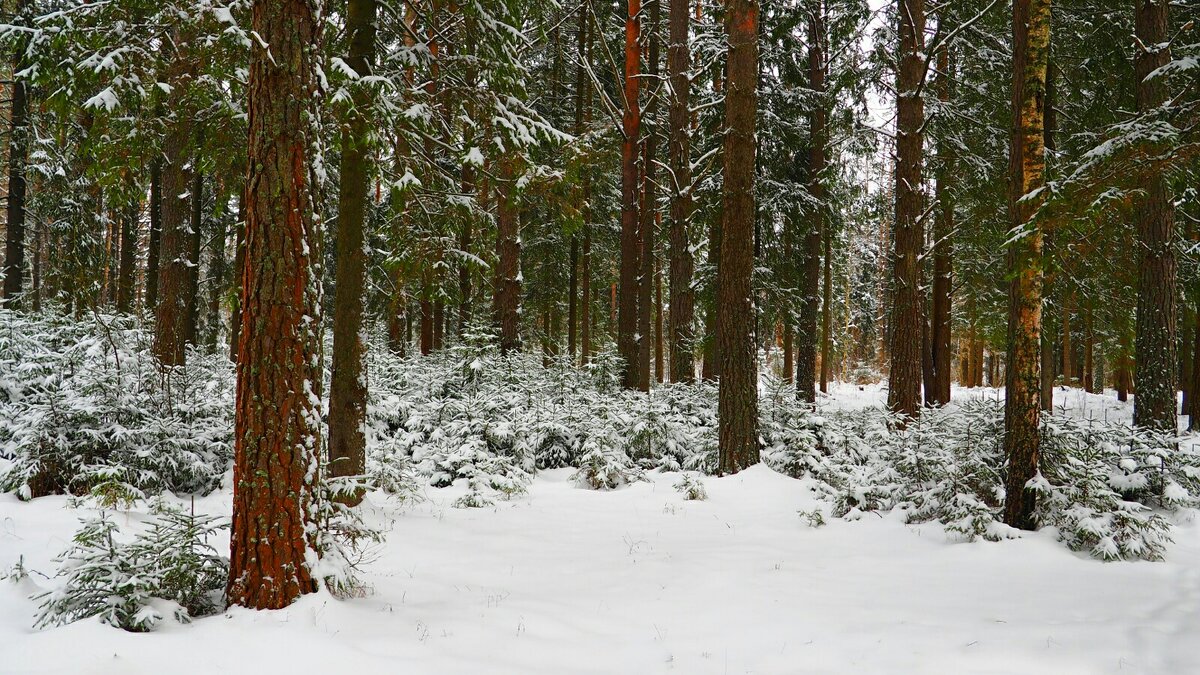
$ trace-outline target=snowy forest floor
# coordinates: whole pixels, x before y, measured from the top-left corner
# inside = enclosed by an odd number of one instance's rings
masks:
[[[387,539],[363,573],[373,592],[349,601],[318,593],[276,613],[237,609],[145,634],[127,633],[90,619],[46,631],[30,628],[37,603],[27,598],[40,577],[0,585],[0,673],[305,673],[314,672],[393,673],[1200,673],[1200,657],[1191,638],[1200,633],[1200,525],[1189,521],[1176,528],[1164,562],[1102,562],[1068,550],[1045,531],[1002,542],[954,543],[940,524],[904,525],[899,513],[868,513],[859,521],[832,519],[822,528],[811,528],[797,512],[823,507],[808,485],[759,466],[730,478],[705,478],[707,501],[686,501],[673,487],[679,474],[647,472],[647,480],[610,493],[579,489],[568,479],[572,469],[543,470],[524,495],[482,509],[451,508],[466,487],[424,488],[424,501],[400,505],[380,494],[368,495],[372,517],[387,530]],[[57,567],[51,560],[68,545],[82,511],[60,496],[24,502],[0,494],[0,571],[17,564],[50,574]],[[1059,389],[1057,403],[1083,416],[1130,416],[1131,403]],[[839,385],[823,406],[850,407],[879,403],[880,388]],[[224,489],[195,502],[196,511],[228,515],[232,494]],[[997,396],[995,390],[955,390],[955,396]],[[144,519],[140,507],[118,514],[119,521]]]

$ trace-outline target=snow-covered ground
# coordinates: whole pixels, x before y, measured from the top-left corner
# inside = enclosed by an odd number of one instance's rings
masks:
[[[353,601],[313,595],[280,612],[237,610],[145,634],[131,634],[90,621],[34,632],[31,584],[49,584],[37,575],[19,584],[0,583],[0,673],[331,673],[1191,673],[1200,672],[1200,653],[1192,639],[1200,633],[1200,524],[1181,523],[1164,562],[1102,563],[1068,551],[1047,531],[1000,543],[954,543],[937,524],[908,526],[893,513],[811,528],[796,512],[823,507],[802,483],[760,466],[731,477],[705,479],[708,501],[686,501],[673,487],[678,474],[649,474],[651,481],[608,493],[578,489],[569,481],[570,469],[541,472],[525,496],[484,509],[451,508],[463,489],[425,490],[426,501],[402,507],[372,494],[373,517],[386,524],[389,537],[365,572],[374,593]],[[26,567],[52,574],[52,558],[66,547],[81,515],[60,496],[25,503],[0,495],[0,570],[23,558]],[[1130,415],[1114,398],[1059,392],[1062,402],[1086,414]],[[881,401],[881,390],[842,385],[825,405],[859,406]],[[228,514],[231,496],[225,491],[197,501],[197,510]],[[143,515],[121,512],[121,521]]]

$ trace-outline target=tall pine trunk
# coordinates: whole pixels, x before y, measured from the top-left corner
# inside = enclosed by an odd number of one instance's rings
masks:
[[[11,308],[19,307],[24,285],[25,263],[25,224],[26,166],[28,147],[27,111],[28,107],[26,85],[16,74],[25,69],[26,39],[20,39],[15,49],[12,64],[13,79],[11,93],[8,182],[7,193],[5,256],[3,274],[2,305]],[[27,0],[19,0],[16,9],[18,15],[23,15]]]
[[[718,409],[719,421],[719,471],[724,474],[735,473],[759,462],[757,423],[757,365],[752,280],[754,261],[755,201],[754,191],[755,175],[759,6],[756,0],[728,0],[726,8],[726,30],[728,42],[728,82],[725,100],[724,177],[722,207],[721,255],[717,300],[717,339],[721,363]]]
[[[332,363],[329,409],[329,475],[333,477],[359,476],[365,473],[365,434],[367,395],[366,343],[364,326],[366,253],[364,236],[371,170],[371,89],[358,82],[351,93],[352,104],[342,129],[342,159],[339,190]],[[361,78],[372,74],[376,48],[376,0],[348,0],[346,18],[349,46],[346,62]],[[361,501],[361,492],[343,496],[352,504]]]
[[[320,2],[313,0],[254,0],[251,26],[260,39],[251,48],[249,79],[249,156],[246,248],[242,300],[244,319],[237,373],[233,512],[230,542],[230,576],[226,597],[230,603],[258,609],[282,608],[318,588],[311,566],[315,561],[315,506],[321,447],[320,424],[320,289],[319,226],[313,200],[319,186],[312,160],[316,140],[314,100],[317,87],[316,69],[320,59]]]
[[[133,197],[120,214],[120,255],[117,281],[116,304],[117,311],[121,313],[130,313],[133,308],[135,292],[135,279],[136,253],[138,238],[139,203],[138,197]]]
[[[694,261],[691,249],[690,225],[692,215],[689,112],[690,89],[689,0],[670,0],[668,60],[671,99],[668,113],[670,181],[669,294],[670,301],[668,322],[670,377],[671,382],[691,382],[695,380],[694,335],[694,316],[695,300],[693,287]]]
[[[658,94],[652,94],[648,99],[644,119],[650,122],[644,130],[642,145],[642,201],[639,215],[640,227],[640,270],[638,282],[638,385],[641,390],[649,391],[653,377],[652,370],[652,343],[651,332],[654,307],[653,288],[656,265],[655,260],[657,213],[657,128],[655,123]],[[662,0],[649,0],[651,4],[650,11],[650,24],[647,49],[647,70],[643,85],[648,89],[655,87],[659,72],[659,46],[658,39]]]
[[[520,265],[519,216],[515,193],[515,157],[505,157],[500,160],[501,173],[497,182],[497,264],[494,288],[493,309],[496,321],[500,331],[500,344],[502,353],[521,350],[521,343],[519,335]]]
[[[162,161],[157,158],[152,161],[150,169],[149,220],[150,229],[148,235],[147,256],[143,302],[143,311],[156,314],[158,301],[158,286],[161,252],[162,212]],[[236,274],[240,275],[240,268]]]
[[[1010,156],[1011,183],[1010,202],[1013,230],[1008,251],[1010,275],[1004,445],[1008,463],[1006,487],[1005,523],[1025,530],[1035,528],[1036,493],[1026,486],[1038,472],[1040,447],[1040,339],[1042,308],[1042,232],[1035,216],[1042,202],[1040,192],[1045,183],[1044,132],[1044,112],[1051,29],[1051,0],[1014,0],[1012,25],[1014,41],[1013,84],[1013,135]]]
[[[1177,309],[1176,302],[1177,264],[1173,247],[1174,209],[1166,179],[1160,168],[1155,167],[1142,183],[1143,191],[1136,199],[1133,211],[1137,218],[1137,233],[1140,255],[1136,327],[1134,387],[1136,394],[1134,405],[1134,425],[1174,433],[1176,428],[1175,402],[1176,332]],[[1135,0],[1137,45],[1134,60],[1137,86],[1136,93],[1138,112],[1148,113],[1160,107],[1167,99],[1168,93],[1165,78],[1146,79],[1153,72],[1170,61],[1168,13],[1168,0]]]
[[[924,236],[920,218],[923,210],[922,185],[922,153],[924,114],[924,103],[921,91],[925,73],[924,54],[924,33],[925,27],[924,0],[899,0],[899,66],[897,80],[897,159],[895,171],[895,209],[893,279],[890,336],[891,366],[889,372],[888,407],[905,420],[917,416],[921,401],[923,301],[920,286],[920,259]]]
[[[628,0],[628,11],[625,24],[625,32],[623,100],[622,197],[617,341],[618,353],[624,360],[622,384],[626,389],[640,387],[639,350],[637,336],[638,314],[638,276],[641,269],[638,202],[640,190],[640,176],[638,159],[640,144],[640,26],[641,0]]]
[[[955,170],[955,151],[948,139],[941,137],[937,144],[938,172],[936,180],[936,195],[938,206],[933,231],[933,272],[931,324],[931,356],[933,379],[931,390],[925,392],[927,402],[933,405],[944,405],[950,401],[951,379],[952,300],[954,204],[951,186]],[[948,106],[952,95],[952,63],[947,45],[938,51],[938,94],[944,106]]]
[[[154,352],[165,365],[181,365],[184,361],[189,336],[188,323],[193,302],[189,297],[191,270],[196,261],[191,259],[192,239],[188,193],[191,189],[187,152],[190,125],[181,112],[177,112],[176,119],[170,122],[164,141],[164,154],[161,175],[162,202],[161,207],[161,228],[157,287],[156,326],[154,341]]]

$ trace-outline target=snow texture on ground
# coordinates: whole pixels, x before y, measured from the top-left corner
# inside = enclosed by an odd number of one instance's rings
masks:
[[[890,514],[810,528],[796,512],[823,507],[804,484],[759,466],[735,476],[705,479],[708,501],[686,501],[673,487],[677,474],[650,474],[651,481],[606,494],[575,488],[566,469],[541,473],[525,496],[484,509],[451,508],[463,488],[427,489],[425,502],[403,507],[371,494],[372,514],[390,533],[365,575],[375,591],[365,598],[342,601],[323,594],[308,596],[286,610],[265,613],[239,609],[147,634],[131,634],[90,620],[38,632],[31,628],[35,605],[27,596],[43,578],[0,584],[0,673],[523,673],[1200,673],[1200,654],[1191,639],[1200,632],[1200,525],[1180,523],[1164,563],[1102,563],[1068,551],[1047,531],[1000,543],[954,543],[937,524],[907,526]],[[54,556],[67,547],[80,513],[59,496],[25,503],[0,495],[0,570],[23,560],[26,567],[52,574]],[[1097,414],[1129,415],[1129,406],[1105,397],[1059,392],[1062,402]],[[871,405],[883,396],[878,388],[842,385],[828,405]],[[195,502],[198,511],[228,514],[232,496],[223,491]],[[120,522],[145,517],[136,510],[118,514]]]

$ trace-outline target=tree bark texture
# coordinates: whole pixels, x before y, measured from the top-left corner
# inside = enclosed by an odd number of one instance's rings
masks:
[[[352,103],[342,128],[342,160],[340,177],[337,234],[336,283],[333,328],[333,346],[329,411],[329,476],[334,477],[360,476],[365,473],[367,385],[365,311],[365,278],[367,253],[364,234],[371,176],[371,88],[358,82],[351,93]],[[346,28],[350,39],[346,62],[361,78],[371,75],[376,52],[376,0],[348,0],[346,7]],[[361,493],[344,496],[353,504],[361,500]]]
[[[1008,252],[1010,275],[1004,445],[1008,463],[1006,486],[1005,523],[1023,529],[1035,529],[1036,494],[1026,486],[1038,474],[1040,447],[1040,340],[1042,309],[1042,231],[1035,217],[1044,197],[1040,195],[1045,182],[1044,135],[1044,104],[1049,56],[1051,0],[1016,0],[1013,9],[1014,62],[1013,99],[1013,133],[1010,161],[1011,180],[1010,207],[1013,225]]]
[[[251,26],[264,43],[251,47],[249,79],[249,153],[246,252],[242,273],[244,325],[241,338],[236,404],[234,486],[228,602],[258,609],[281,609],[318,586],[309,565],[316,561],[314,507],[320,457],[320,282],[318,224],[313,199],[318,184],[311,157],[316,140],[315,119],[316,69],[320,59],[320,4],[312,0],[254,0]]]
[[[1171,433],[1176,431],[1175,397],[1176,337],[1177,308],[1176,303],[1177,265],[1173,244],[1174,226],[1174,207],[1165,176],[1157,168],[1143,185],[1143,191],[1135,200],[1133,211],[1137,220],[1137,236],[1140,254],[1138,295],[1136,321],[1134,386],[1136,393],[1134,404],[1134,425]],[[1136,32],[1138,39],[1134,57],[1137,107],[1140,113],[1150,113],[1163,105],[1169,99],[1165,78],[1146,79],[1150,74],[1170,61],[1168,11],[1168,0],[1135,0]]]
[[[892,303],[890,344],[891,364],[889,375],[888,407],[904,419],[916,417],[921,402],[923,300],[920,286],[920,259],[924,237],[920,218],[923,212],[922,177],[922,129],[924,122],[924,104],[921,88],[925,76],[924,51],[925,13],[924,0],[899,0],[899,67],[897,79],[897,159],[895,171],[895,211]]]
[[[690,97],[689,0],[670,0],[669,14],[668,65],[671,99],[668,113],[669,135],[670,194],[669,271],[669,315],[668,319],[670,378],[671,382],[693,382],[695,378],[694,325],[695,300],[693,287],[694,263],[691,247],[690,225],[692,217],[690,127],[689,103]]]
[[[718,409],[719,421],[719,471],[724,474],[735,473],[759,462],[756,339],[752,284],[755,212],[754,180],[755,176],[759,6],[756,0],[728,0],[726,7],[726,31],[729,45],[724,148],[724,173],[720,271],[718,275],[718,316],[717,337],[721,362]]]
[[[640,26],[641,0],[628,0],[628,10],[625,23],[624,76],[623,90],[622,197],[617,341],[618,353],[624,360],[622,386],[631,389],[640,387],[639,348],[637,337],[638,313],[638,278],[641,267],[638,202],[640,191],[639,155],[641,114],[640,105]]]

